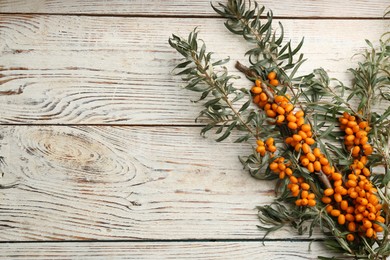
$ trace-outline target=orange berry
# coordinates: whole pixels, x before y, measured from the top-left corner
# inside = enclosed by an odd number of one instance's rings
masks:
[[[307,190],[303,190],[301,193],[301,195],[300,195],[302,199],[307,199],[308,195],[308,191]],[[302,183],[301,186],[302,188]]]
[[[301,110],[300,110],[296,112],[295,115],[298,119],[298,117],[303,117],[304,116],[304,112]]]
[[[281,107],[279,106],[276,110],[276,112],[280,115],[284,115],[285,114],[285,110]]]
[[[357,132],[356,135],[357,138],[362,138],[362,137],[367,135],[367,132],[363,130],[361,130]]]
[[[366,198],[362,198],[361,202],[359,203],[364,206],[368,204],[368,200]]]
[[[342,179],[342,175],[339,173],[336,172],[332,173],[332,179],[335,181],[337,181]]]
[[[296,122],[297,120],[297,118],[291,113],[287,116],[287,120],[290,122]]]
[[[340,193],[335,193],[334,196],[334,200],[339,203],[340,202],[342,201],[342,197]]]
[[[277,150],[276,146],[272,145],[268,147],[268,151],[271,152],[275,152]]]
[[[348,180],[346,184],[348,188],[349,187],[356,187],[357,185],[356,181],[354,180]]]
[[[279,170],[284,171],[286,169],[286,165],[283,163],[279,163],[278,166]]]
[[[353,215],[349,213],[348,212],[345,216],[346,220],[350,222],[354,221],[355,219]]]
[[[266,150],[265,146],[258,146],[256,149],[257,152],[260,153],[264,153]]]
[[[351,142],[355,139],[355,136],[353,135],[347,135],[345,139],[346,141]]]
[[[296,123],[291,121],[290,121],[287,126],[289,126],[287,127],[293,130],[297,129],[298,127]]]
[[[368,199],[371,204],[375,206],[376,205],[378,204],[378,200],[376,196],[375,195],[371,195]]]
[[[326,196],[327,197],[322,197],[321,201],[326,204],[330,204],[332,200],[331,198]]]
[[[278,169],[278,164],[274,162],[270,164],[269,167],[272,171],[276,171],[274,170]]]
[[[260,101],[259,103],[258,101],[258,105],[262,108],[263,108],[269,103],[266,101]],[[259,97],[260,99],[260,96]]]
[[[313,145],[315,142],[316,141],[312,138],[306,138],[305,141],[308,145]]]
[[[313,153],[318,159],[321,155],[321,150],[317,147],[313,149]]]
[[[301,126],[301,130],[305,132],[307,132],[311,131],[311,126],[308,124],[304,124]]]
[[[328,213],[329,213],[333,210],[333,206],[331,205],[327,205],[325,209],[327,212]]]
[[[352,150],[352,154],[355,155],[357,155],[360,151],[360,147],[358,146],[354,146]]]
[[[302,147],[302,144],[298,143],[295,145],[295,151],[298,152],[299,152]]]
[[[292,192],[299,191],[299,186],[296,184],[292,184],[291,188],[290,189]]]
[[[301,161],[301,164],[304,166],[310,165],[308,164],[310,163],[309,159],[305,158]]]
[[[298,117],[296,122],[298,126],[299,127],[303,125],[305,121],[303,117],[299,117],[299,119]]]
[[[355,222],[349,222],[348,225],[348,230],[351,232],[355,232],[356,230],[356,226]]]
[[[276,72],[272,71],[268,73],[267,78],[270,80],[272,80],[276,78]]]
[[[291,143],[293,140],[293,138],[291,137],[287,137],[285,140],[286,145],[287,144],[291,144]]]
[[[303,138],[301,139],[306,139],[308,137],[306,133],[304,131],[300,130],[299,132],[298,130],[298,134]]]
[[[343,112],[343,117],[347,119],[349,119],[350,116],[348,112]]]
[[[259,146],[264,146],[264,141],[260,139],[258,139],[257,141],[256,139],[256,144]]]
[[[361,136],[360,143],[362,145],[367,144],[368,140],[368,137],[367,136],[363,136],[362,138]]]
[[[255,95],[253,98],[253,102],[256,104],[258,104],[261,100],[260,99],[260,95]]]
[[[381,226],[377,224],[373,224],[374,230],[377,232],[382,232],[384,230]]]
[[[308,200],[305,198],[303,199],[302,200],[302,206],[306,206],[308,204]]]
[[[308,199],[308,205],[312,207],[314,207],[316,205],[316,201],[313,199]]]
[[[346,195],[347,189],[346,191],[342,186],[341,188],[342,184],[342,180],[336,180],[338,181],[334,181],[333,186],[336,188],[334,189],[340,188],[338,189],[342,188],[341,189],[338,193],[343,194],[342,195]],[[342,193],[344,193],[345,190],[345,193],[345,194]]]
[[[334,194],[334,190],[332,188],[328,188],[324,190],[324,195],[326,196],[330,196]]]
[[[283,97],[285,96],[277,95],[274,97],[274,99],[276,103],[280,103],[284,101],[285,98]]]
[[[314,165],[314,170],[317,172],[321,171],[321,169],[322,167],[320,162],[319,161],[315,161],[313,165]]]
[[[344,132],[348,135],[353,135],[353,131],[352,128],[348,127],[347,126],[344,130]]]
[[[355,215],[355,221],[358,222],[362,221],[364,217],[361,213],[359,213]]]
[[[286,105],[285,110],[287,113],[291,112],[294,108],[294,106],[293,105],[289,103],[289,104]]]
[[[355,134],[359,132],[360,130],[359,126],[357,125],[356,125],[352,127],[352,129]]]
[[[316,196],[315,195],[314,193],[310,193],[308,196],[309,201],[310,200],[314,200]]]
[[[343,210],[347,210],[348,206],[348,201],[344,200],[342,200],[340,204],[340,208]]]
[[[293,185],[294,184],[298,183],[298,179],[294,176],[290,176],[290,181]]]
[[[302,151],[306,154],[310,152],[311,150],[310,146],[308,144],[304,143],[302,145]]]
[[[260,100],[263,101],[267,101],[268,99],[268,97],[263,91],[260,95]]]
[[[365,129],[368,125],[369,124],[365,121],[363,121],[359,123],[359,127],[362,129]]]
[[[358,124],[354,121],[349,121],[347,124],[348,127],[352,128]]]
[[[375,220],[376,219],[376,215],[373,213],[369,213],[368,215],[368,219],[371,220]]]
[[[335,217],[338,217],[340,215],[340,211],[336,209],[334,209],[330,212],[330,216],[331,215]]]
[[[311,173],[313,173],[315,171],[314,166],[312,162],[310,162],[307,166],[308,171]]]
[[[299,194],[299,190],[295,191],[294,191],[291,193],[293,197],[297,197]]]
[[[345,219],[346,221],[345,216],[346,215],[340,214],[338,217],[338,222],[340,225],[344,225],[345,223]]]
[[[279,81],[276,79],[272,79],[274,80],[270,80],[270,85],[275,86],[273,87],[277,87],[279,85]]]
[[[285,171],[286,175],[290,176],[290,174],[291,176],[293,172],[291,168],[286,168]]]
[[[258,94],[262,93],[262,88],[260,87],[254,86],[253,88],[252,86],[251,92],[254,94]]]
[[[361,222],[363,223],[363,227],[367,229],[371,228],[372,226],[372,222],[367,219],[365,219]]]
[[[298,142],[302,140],[302,137],[300,135],[296,134],[293,135],[293,140],[297,141]]]
[[[352,192],[351,192],[349,196],[351,197],[349,198],[356,199],[358,197],[358,193],[354,191]]]
[[[364,149],[364,154],[368,156],[369,154],[370,156],[373,152],[373,148],[371,146],[370,148]]]
[[[261,87],[261,81],[258,79],[255,80],[255,84],[257,87]]]
[[[310,189],[310,185],[307,183],[301,183],[301,188],[304,190],[309,190]]]
[[[312,162],[314,162],[316,159],[317,158],[313,155],[315,154],[309,153],[306,155],[308,159]],[[303,147],[302,148],[303,150]]]
[[[346,212],[350,214],[354,213],[354,207],[353,206],[349,206],[346,211]]]
[[[346,237],[349,242],[355,241],[354,240],[355,238],[353,234],[349,233],[351,234],[346,235],[348,236]]]
[[[347,119],[343,117],[341,117],[340,119],[339,117],[339,121],[342,125],[346,125],[348,123],[348,119]]]
[[[297,206],[301,206],[302,205],[302,201],[303,200],[299,199],[295,201],[295,205]]]
[[[274,138],[270,137],[268,138],[267,139],[265,143],[267,146],[270,146],[274,144]]]
[[[276,115],[275,111],[271,110],[267,110],[266,112],[267,116],[272,118],[276,117]]]
[[[366,236],[369,238],[373,237],[374,233],[374,232],[373,228],[368,228],[366,231]]]
[[[367,168],[363,168],[362,171],[365,177],[366,176],[367,177],[371,175],[369,174],[371,174],[369,169]]]
[[[381,223],[385,223],[385,219],[381,216],[377,216],[376,218],[376,222],[377,221]]]

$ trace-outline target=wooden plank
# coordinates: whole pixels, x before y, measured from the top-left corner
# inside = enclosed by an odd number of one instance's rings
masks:
[[[250,47],[237,36],[231,34],[223,27],[223,20],[209,19],[94,17],[60,16],[33,16],[2,15],[0,21],[0,101],[2,105],[0,116],[0,124],[193,124],[193,118],[199,113],[199,106],[191,105],[188,100],[198,98],[195,94],[179,89],[182,80],[169,74],[180,58],[166,42],[172,32],[185,36],[197,25],[201,32],[200,37],[206,41],[210,51],[217,51],[216,58],[232,57],[232,61],[227,67],[233,71],[234,60],[244,60],[243,55]],[[356,64],[357,57],[350,59],[365,46],[364,37],[375,42],[390,26],[389,20],[283,20],[287,39],[291,38],[295,45],[305,36],[305,44],[302,50],[309,60],[302,67],[302,74],[310,72],[313,68],[324,67],[334,77],[347,82],[351,77],[345,71]],[[242,79],[236,83],[245,87],[250,87],[249,81]]]
[[[283,259],[296,260],[303,259],[307,260],[312,259],[317,259],[317,255],[332,257],[332,252],[325,248],[321,242],[314,242],[309,246],[309,242],[289,241],[266,241],[264,246],[260,241],[253,241],[247,242],[243,241],[241,242],[143,242],[139,243],[135,242],[113,242],[109,243],[95,242],[71,243],[16,243],[0,244],[1,254],[0,259],[86,259],[172,259],[205,259],[209,260],[226,259],[259,259],[276,260]]]
[[[99,14],[122,15],[148,15],[203,16],[216,15],[210,5],[210,1],[204,0],[200,0],[188,1],[184,0],[176,1],[164,1],[154,0],[145,2],[141,0],[132,1],[120,0],[107,1],[85,0],[62,1],[54,0],[4,0],[0,2],[0,13],[45,13],[68,14]],[[388,2],[381,0],[345,0],[341,5],[339,0],[319,1],[302,0],[298,2],[294,0],[287,0],[282,3],[269,0],[257,1],[268,8],[273,10],[274,14],[279,17],[346,17],[367,18],[372,17],[381,18],[385,10],[388,6]],[[211,1],[216,4],[227,1]]]
[[[217,144],[210,138],[206,139],[199,136],[199,128],[179,127],[115,127],[111,126],[91,127],[39,126],[3,126],[0,130],[0,152],[5,162],[0,169],[4,176],[0,181],[2,185],[18,184],[11,189],[0,189],[0,241],[70,240],[99,239],[130,239],[134,240],[149,239],[259,239],[265,234],[257,229],[258,224],[256,206],[270,203],[274,198],[274,183],[252,179],[242,167],[236,156],[250,153],[251,148],[244,144],[223,143]],[[287,229],[270,236],[274,238],[301,237]]]

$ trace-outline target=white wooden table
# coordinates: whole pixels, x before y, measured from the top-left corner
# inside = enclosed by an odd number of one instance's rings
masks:
[[[217,51],[217,57],[245,61],[243,54],[248,47],[240,38],[229,33],[206,0],[181,1],[132,1],[116,0],[110,1],[0,0],[0,155],[5,158],[0,170],[3,174],[0,184],[4,186],[16,184],[10,188],[0,190],[0,259],[44,259],[63,258],[96,259],[148,258],[153,259],[314,259],[319,255],[332,256],[320,242],[314,242],[308,251],[310,239],[287,228],[269,236],[262,245],[263,232],[259,232],[256,207],[273,201],[273,183],[254,180],[242,167],[236,156],[246,153],[251,147],[233,144],[231,140],[216,144],[211,137],[205,139],[199,136],[201,125],[193,122],[201,108],[189,102],[197,95],[181,89],[181,79],[169,74],[180,57],[166,42],[171,33],[185,36],[197,25],[210,51]],[[365,38],[376,43],[382,33],[390,30],[390,21],[381,19],[389,0],[337,0],[323,1],[301,0],[271,1],[260,2],[274,11],[275,17],[283,23],[287,37],[296,43],[305,35],[303,51],[308,59],[301,72],[306,73],[317,67],[324,67],[332,76],[347,82],[351,78],[345,70],[355,66],[357,58],[351,56],[365,48]],[[237,82],[246,88],[250,86],[246,79]],[[321,239],[321,234],[317,233],[312,238]],[[233,71],[233,61],[228,67]]]

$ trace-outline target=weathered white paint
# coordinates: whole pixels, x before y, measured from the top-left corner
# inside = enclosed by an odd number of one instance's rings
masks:
[[[51,0],[4,0],[0,2],[0,13],[32,13],[81,14],[101,14],[124,15],[146,15],[205,16],[216,15],[210,6],[210,2],[217,4],[224,1],[195,0],[191,1],[182,0],[168,1],[152,0],[148,1],[136,0],[129,1],[123,0],[100,1],[90,0],[73,0],[69,1]],[[267,10],[272,9],[275,16],[288,17],[318,17],[371,18],[381,18],[390,4],[384,0],[346,0],[342,2],[335,0],[322,1],[300,0],[287,0],[282,2],[269,0],[257,1],[262,5],[266,6]]]
[[[330,255],[329,250],[325,248],[321,242],[313,242],[310,246],[308,242],[304,242],[294,241],[290,242],[282,241],[266,241],[264,245],[259,241],[243,241],[241,242],[121,242],[113,243],[93,242],[71,243],[30,243],[0,244],[1,253],[0,259],[47,259],[139,259],[201,259],[214,260],[237,259],[257,259],[278,260],[282,259],[297,260],[316,260],[318,255],[326,256]]]
[[[232,60],[228,66],[232,73],[238,73],[233,67],[236,60],[246,61],[243,55],[251,46],[247,44],[238,36],[232,35],[223,27],[223,20],[207,19],[94,17],[60,16],[28,16],[2,15],[0,21],[0,49],[1,53],[0,74],[0,101],[2,105],[0,116],[0,123],[57,124],[194,124],[193,120],[200,110],[198,105],[190,104],[189,99],[196,100],[198,95],[179,89],[183,83],[179,77],[174,77],[170,73],[181,57],[166,43],[171,33],[175,33],[184,37],[197,25],[200,31],[200,36],[207,44],[209,51],[217,52],[216,58],[224,58],[230,56]],[[361,51],[366,45],[365,38],[375,41],[386,31],[390,29],[390,23],[384,20],[283,20],[287,39],[291,39],[296,45],[304,35],[305,43],[302,51],[309,60],[301,68],[302,75],[309,73],[313,68],[324,67],[332,77],[336,77],[348,84],[350,77],[346,72],[348,68],[356,66],[357,57],[351,59],[354,54]],[[237,86],[251,87],[250,81],[243,79],[237,82]]]
[[[197,25],[210,50],[218,52],[217,57],[243,61],[243,54],[250,47],[238,37],[230,34],[209,6],[209,1],[82,1],[2,0],[0,4],[0,105],[0,153],[6,162],[0,168],[4,176],[0,180],[1,185],[18,184],[12,188],[0,190],[0,259],[129,259],[186,259],[316,259],[317,255],[331,255],[319,241],[312,244],[312,251],[308,251],[308,243],[287,228],[269,236],[283,241],[266,241],[265,247],[258,241],[264,233],[258,230],[255,207],[273,200],[273,183],[254,180],[242,168],[236,156],[250,152],[250,147],[230,143],[216,144],[211,138],[203,139],[198,135],[200,128],[191,126],[200,108],[187,100],[196,98],[194,94],[180,89],[181,81],[169,73],[180,57],[166,44],[171,32],[185,36]],[[309,60],[302,68],[302,75],[317,67],[324,67],[332,76],[347,82],[350,77],[345,73],[348,68],[355,65],[357,58],[350,58],[365,47],[364,38],[375,41],[390,27],[389,20],[380,19],[389,3],[381,0],[345,0],[341,5],[339,1],[266,1],[261,2],[282,18],[287,38],[296,43],[305,35],[303,51]],[[49,243],[45,240],[90,240],[103,239],[111,242],[71,242]],[[244,87],[250,87],[249,82],[244,79],[237,82]],[[205,241],[216,238],[219,242],[189,241],[193,239]],[[80,124],[105,124],[101,126],[76,126]],[[98,16],[79,16],[71,14],[93,14]],[[233,62],[227,67],[233,71]],[[322,236],[317,231],[313,237]],[[175,238],[174,242],[162,241]],[[59,126],[45,124],[67,124]]]

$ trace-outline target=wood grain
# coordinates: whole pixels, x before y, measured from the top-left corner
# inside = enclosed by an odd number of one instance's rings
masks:
[[[325,248],[321,242],[313,242],[310,247],[309,251],[309,242],[285,241],[266,241],[264,246],[260,241],[243,241],[241,242],[143,242],[139,243],[135,242],[120,242],[110,243],[94,242],[72,243],[22,243],[0,244],[1,254],[0,259],[57,259],[146,259],[205,259],[209,260],[242,259],[257,259],[278,260],[282,259],[297,260],[302,260],[317,259],[317,255],[326,256],[333,256],[331,251]]]
[[[250,47],[237,36],[232,35],[223,27],[223,20],[207,19],[98,17],[15,15],[2,15],[0,21],[0,100],[2,107],[0,114],[0,124],[156,124],[169,125],[173,124],[188,125],[193,124],[193,118],[199,113],[199,106],[193,105],[188,101],[197,99],[196,94],[181,90],[179,86],[183,84],[179,77],[171,76],[171,70],[179,61],[179,55],[167,44],[167,40],[172,32],[185,36],[197,25],[210,51],[217,51],[216,58],[231,57],[232,61],[227,67],[235,72],[233,65],[235,60],[243,61],[243,55]],[[375,42],[390,26],[390,20],[283,20],[287,39],[291,38],[295,45],[305,35],[305,44],[302,51],[309,60],[302,67],[301,73],[305,74],[318,67],[325,67],[330,75],[346,82],[351,78],[346,69],[354,67],[359,57],[352,58],[353,54],[361,51],[365,46],[364,37]],[[235,84],[250,88],[250,82],[242,78]]]
[[[0,2],[0,13],[31,13],[82,14],[99,14],[122,15],[133,15],[164,16],[168,15],[181,16],[215,16],[215,13],[210,6],[210,1],[206,0],[198,0],[188,1],[184,0],[174,1],[164,1],[154,0],[145,2],[141,0],[132,1],[120,0],[107,1],[85,0],[62,1],[56,0],[4,0]],[[268,0],[264,0],[259,3],[272,10],[277,17],[339,17],[347,18],[381,18],[389,3],[383,0],[344,0],[341,5],[339,0],[319,1],[303,0],[299,1],[291,0],[287,0],[282,2]],[[215,4],[227,1],[211,1]]]
[[[206,139],[199,136],[199,127],[115,127],[111,126],[91,127],[42,126],[3,126],[1,130],[0,153],[4,158],[5,163],[0,169],[4,176],[0,181],[2,185],[18,184],[14,188],[0,190],[0,241],[30,241],[102,239],[106,240],[125,239],[138,240],[153,239],[259,239],[265,234],[256,228],[258,224],[256,206],[269,203],[274,199],[273,182],[255,180],[243,169],[236,156],[251,153],[249,147],[228,142],[217,144],[210,138]],[[306,238],[286,229],[274,234],[270,238]]]

